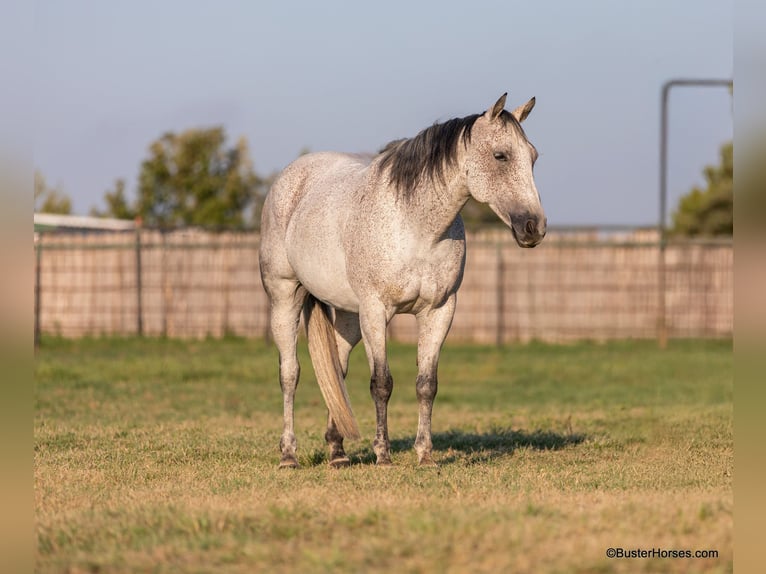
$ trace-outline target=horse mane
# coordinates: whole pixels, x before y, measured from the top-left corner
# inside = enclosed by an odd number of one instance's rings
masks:
[[[473,125],[484,113],[471,115],[461,118],[454,118],[442,123],[436,123],[411,138],[405,138],[391,141],[379,151],[379,168],[381,173],[389,169],[389,182],[395,190],[406,198],[410,198],[418,185],[425,177],[432,182],[445,184],[445,169],[455,163],[460,140],[466,147],[470,141]],[[505,126],[509,123],[521,127],[517,120],[508,112],[504,110],[500,116]]]

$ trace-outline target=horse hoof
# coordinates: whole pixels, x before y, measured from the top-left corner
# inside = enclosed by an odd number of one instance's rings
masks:
[[[438,464],[432,459],[429,457],[427,458],[422,459],[424,460],[419,461],[419,466],[425,468],[437,468]]]
[[[350,466],[350,459],[347,457],[338,457],[330,460],[329,464],[331,468],[342,468]]]
[[[376,466],[381,467],[391,467],[394,465],[389,457],[384,457],[386,458],[381,458],[376,461]]]
[[[288,458],[280,461],[279,465],[279,469],[295,469],[299,468],[298,461],[293,458]]]

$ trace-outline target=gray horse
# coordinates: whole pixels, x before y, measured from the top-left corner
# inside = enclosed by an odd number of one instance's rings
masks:
[[[432,465],[431,412],[437,389],[437,365],[442,344],[451,326],[465,261],[465,232],[459,212],[470,197],[487,204],[509,228],[520,247],[534,247],[544,238],[547,223],[533,177],[533,166],[538,155],[520,125],[534,107],[534,98],[511,113],[504,110],[506,93],[486,112],[435,124],[412,138],[391,142],[375,157],[337,153],[315,153],[304,155],[285,168],[271,188],[262,212],[260,259],[262,281],[271,302],[271,327],[279,355],[279,376],[284,402],[284,425],[280,443],[282,467],[298,467],[294,429],[294,398],[300,371],[296,350],[300,314],[304,313],[311,359],[329,412],[325,437],[330,449],[330,466],[349,465],[342,439],[359,437],[359,430],[350,406],[345,385],[349,353],[363,339],[371,373],[370,390],[376,409],[376,435],[372,445],[379,465],[391,465],[386,409],[394,385],[386,356],[386,328],[394,314],[407,313],[417,316],[418,337],[416,393],[420,410],[415,446],[420,465]]]

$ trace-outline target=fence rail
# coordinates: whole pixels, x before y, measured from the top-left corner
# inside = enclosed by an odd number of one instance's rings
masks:
[[[665,295],[659,298],[658,238],[653,231],[616,228],[551,230],[545,241],[534,250],[519,250],[507,232],[489,231],[468,238],[466,268],[450,339],[498,344],[528,340],[565,341],[582,339],[655,338],[662,324],[670,337],[732,337],[733,327],[733,248],[730,240],[668,242],[664,255]],[[211,233],[193,230],[166,232],[142,230],[105,233],[41,233],[36,236],[35,340],[43,333],[72,337],[108,334],[176,337],[269,336],[268,301],[261,285],[258,263],[259,237],[252,233]],[[389,327],[392,338],[410,342],[417,339],[414,317],[397,315]]]

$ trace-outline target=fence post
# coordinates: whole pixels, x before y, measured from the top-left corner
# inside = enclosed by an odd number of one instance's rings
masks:
[[[141,242],[141,230],[140,225],[137,225],[135,235],[135,250],[136,272],[136,297],[137,307],[136,311],[137,317],[137,334],[139,337],[143,336],[143,323],[142,300],[142,272],[141,253],[142,249]]]
[[[35,277],[34,306],[34,348],[37,349],[40,343],[41,331],[40,313],[41,311],[41,265],[42,243],[43,235],[41,231],[38,235],[38,239],[36,247]]]
[[[666,313],[667,308],[666,277],[666,258],[667,230],[666,226],[668,147],[668,113],[669,95],[672,88],[679,86],[700,88],[705,87],[726,87],[731,90],[734,82],[730,79],[708,78],[699,79],[677,78],[666,81],[662,86],[661,93],[660,141],[659,182],[659,219],[658,224],[659,242],[658,265],[658,307],[657,328],[658,344],[661,349],[666,349],[668,340],[668,329]]]
[[[229,321],[230,307],[230,284],[232,268],[230,251],[233,247],[233,243],[230,237],[222,235],[216,239],[222,242],[221,248],[221,264],[223,271],[222,275],[224,295],[221,330],[222,336],[225,337],[231,334],[231,330]]]
[[[502,248],[500,242],[496,242],[497,277],[496,292],[496,307],[497,311],[496,334],[496,346],[501,346],[504,342],[505,320],[504,322],[505,308],[505,297],[504,264],[502,254]]]
[[[658,328],[658,345],[660,349],[667,349],[668,335],[666,313],[666,298],[667,294],[666,281],[666,240],[662,232],[659,244],[658,269],[658,314],[657,318]]]

